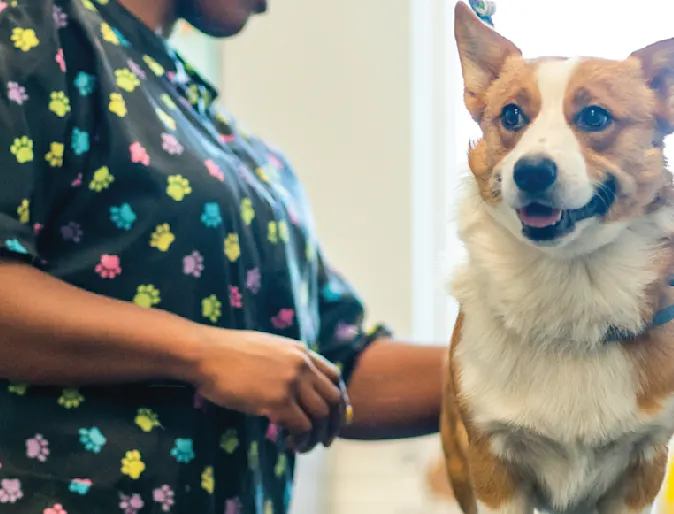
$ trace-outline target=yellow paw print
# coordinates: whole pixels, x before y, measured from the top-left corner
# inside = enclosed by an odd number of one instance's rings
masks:
[[[270,501],[272,500],[266,500],[264,506],[264,514],[274,514],[274,512],[273,503]]]
[[[110,25],[106,23],[102,23],[101,28],[101,35],[104,40],[112,44],[117,46],[120,44],[119,39],[117,35]]]
[[[305,250],[305,257],[308,263],[312,263],[314,259],[315,254],[314,247],[311,241],[307,241],[306,247]]]
[[[140,84],[140,80],[131,70],[126,68],[115,70],[115,74],[117,85],[120,88],[129,93],[133,92]]]
[[[255,216],[255,211],[252,205],[252,201],[248,198],[244,198],[241,202],[241,215],[242,219],[246,225],[250,225]]]
[[[174,234],[170,230],[170,224],[162,224],[156,226],[155,230],[151,236],[150,246],[164,252],[168,251],[169,248],[175,239]]]
[[[268,241],[273,244],[277,244],[279,239],[278,234],[278,226],[276,222],[274,221],[270,221],[268,225]]]
[[[17,209],[17,216],[20,223],[25,224],[29,223],[30,219],[30,202],[28,199],[24,199],[21,203]]]
[[[63,163],[64,153],[64,144],[57,142],[51,142],[50,147],[50,151],[45,155],[45,159],[51,167],[62,167]]]
[[[109,1],[110,0],[96,0],[97,3],[101,5],[108,5]]]
[[[146,308],[150,308],[160,303],[161,299],[160,292],[155,286],[151,284],[138,286],[136,293],[133,299],[133,303],[141,307]]]
[[[53,112],[54,114],[60,118],[63,118],[71,109],[70,105],[70,101],[63,91],[55,91],[50,94],[50,100],[48,106],[49,110]]]
[[[202,317],[209,319],[213,323],[217,323],[217,322],[221,315],[221,311],[222,303],[218,300],[216,295],[212,294],[206,298],[202,299]]]
[[[109,111],[115,114],[121,118],[125,117],[127,114],[127,110],[125,101],[123,97],[120,93],[111,93],[109,96]]]
[[[143,60],[147,65],[151,71],[153,73],[157,76],[160,77],[164,74],[165,70],[160,64],[147,55],[143,57]]]
[[[103,166],[95,171],[94,172],[92,179],[88,187],[93,191],[100,192],[109,187],[114,181],[114,177],[107,166]]]
[[[168,178],[167,194],[176,201],[182,201],[186,195],[190,194],[192,191],[189,180],[180,175],[173,175]]]
[[[149,433],[156,427],[162,426],[158,419],[157,414],[153,411],[149,409],[142,408],[139,409],[135,418],[135,422],[140,428],[144,432]]]
[[[126,451],[125,457],[122,460],[121,472],[133,479],[138,479],[145,469],[145,463],[141,459],[141,453],[137,450]]]
[[[62,390],[62,394],[57,401],[59,405],[67,409],[78,408],[83,400],[84,402],[84,397],[82,396],[77,388],[67,388]]]
[[[157,108],[156,107],[155,112],[162,123],[169,129],[175,132],[176,128],[176,123],[174,119],[161,109]]]
[[[8,390],[11,394],[15,394],[20,396],[24,396],[26,393],[28,386],[24,384],[11,384],[8,386]]]
[[[224,244],[224,252],[228,259],[232,263],[236,262],[240,255],[240,250],[239,239],[238,234],[234,233],[229,233],[226,238]]]
[[[278,235],[280,240],[286,242],[287,242],[288,238],[288,227],[286,222],[282,220],[278,222]]]
[[[209,466],[202,471],[201,477],[201,488],[209,494],[213,494],[215,486],[213,467]]]
[[[16,48],[26,52],[38,46],[40,43],[35,31],[31,28],[26,29],[17,27],[12,30],[11,40],[13,41]]]
[[[15,139],[10,149],[11,153],[15,156],[18,163],[22,164],[32,162],[34,157],[33,148],[33,140],[25,136]]]
[[[176,109],[176,105],[175,103],[170,96],[170,95],[165,93],[161,95],[161,99],[168,109],[172,110]]]
[[[255,171],[258,176],[263,182],[267,183],[270,181],[269,176],[266,171],[262,168],[258,167]]]
[[[91,11],[97,11],[96,7],[95,6],[91,0],[81,0],[83,6],[87,9]]]

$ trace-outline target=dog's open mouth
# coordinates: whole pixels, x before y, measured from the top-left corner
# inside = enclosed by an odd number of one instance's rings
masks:
[[[605,181],[596,188],[593,197],[585,206],[578,209],[561,209],[539,201],[533,201],[518,209],[517,213],[523,228],[523,234],[527,239],[539,242],[554,241],[572,232],[579,221],[592,217],[601,217],[605,215],[616,200],[617,183],[613,176],[609,175]]]

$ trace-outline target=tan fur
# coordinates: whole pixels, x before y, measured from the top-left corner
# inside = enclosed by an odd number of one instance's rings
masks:
[[[606,243],[580,239],[576,253],[561,253],[558,263],[545,252],[532,249],[512,235],[512,217],[498,222],[497,217],[509,213],[501,189],[501,165],[527,131],[513,132],[503,129],[499,116],[504,105],[515,102],[533,123],[539,115],[543,104],[536,72],[546,60],[525,60],[515,45],[479,22],[466,5],[459,2],[455,12],[455,32],[463,71],[466,106],[483,131],[483,138],[469,148],[469,166],[483,205],[470,200],[462,214],[462,236],[469,250],[469,264],[459,278],[456,295],[462,305],[450,347],[441,429],[448,476],[463,513],[527,514],[533,503],[531,473],[546,481],[555,473],[537,468],[521,468],[517,455],[508,454],[508,437],[495,436],[489,423],[516,423],[578,453],[577,459],[596,459],[582,453],[605,444],[630,444],[627,438],[643,433],[647,443],[639,443],[612,479],[593,508],[600,514],[642,513],[654,501],[664,477],[667,459],[666,439],[674,429],[674,323],[649,329],[633,340],[620,341],[605,352],[596,341],[601,327],[621,322],[630,327],[647,324],[655,312],[674,303],[669,278],[674,275],[674,187],[662,153],[664,136],[674,131],[674,41],[656,43],[619,62],[588,57],[569,67],[561,107],[564,122],[574,135],[589,181],[598,188],[610,173],[618,183],[616,200],[594,230]],[[489,348],[489,334],[497,334],[503,345],[492,349],[531,359],[531,370],[573,370],[569,377],[586,383],[589,404],[578,396],[578,409],[592,409],[592,397],[619,399],[615,414],[599,405],[589,418],[570,413],[568,434],[561,427],[531,426],[538,418],[519,405],[503,406],[497,402],[509,401],[508,390],[494,389],[503,399],[489,400],[490,382],[509,388],[509,382],[489,375],[494,365],[513,366],[512,387],[522,388],[528,383],[525,364],[509,355],[487,355],[464,344]],[[516,294],[529,283],[519,277],[530,271],[569,277],[558,285],[561,294],[577,283],[577,299],[567,303],[562,297],[548,306],[548,295],[526,306]],[[578,111],[595,104],[610,111],[616,122],[602,132],[579,131],[574,123]],[[548,324],[538,325],[536,317],[555,308],[568,313],[579,307],[579,313],[557,328]],[[527,347],[544,335],[573,339],[575,346]],[[570,481],[567,492],[558,492],[555,502],[579,493],[581,486]],[[539,377],[532,375],[532,389],[519,399],[536,398]],[[611,369],[614,365],[616,391],[591,388],[611,386]],[[497,256],[499,244],[520,255]],[[493,404],[503,411],[491,421],[488,406]],[[611,301],[615,301],[617,320],[608,315]],[[612,277],[614,273],[628,281],[623,288]],[[518,332],[526,329],[544,331],[536,335]],[[553,287],[540,275],[541,287]],[[595,379],[586,369],[604,373]],[[592,296],[593,279],[597,281],[597,294]],[[550,401],[567,402],[563,395]],[[480,383],[479,372],[488,383]]]

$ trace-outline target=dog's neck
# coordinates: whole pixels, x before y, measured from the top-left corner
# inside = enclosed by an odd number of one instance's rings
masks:
[[[524,242],[494,218],[493,208],[480,201],[474,185],[464,198],[459,217],[461,237],[465,244],[470,262],[458,275],[455,281],[454,294],[460,302],[487,310],[503,329],[517,334],[524,344],[534,345],[543,349],[589,351],[605,344],[607,331],[617,329],[638,334],[646,328],[656,311],[671,299],[665,298],[669,276],[672,272],[672,249],[669,243],[674,230],[674,210],[666,206],[639,219],[617,225],[612,237],[586,254],[560,257]]]

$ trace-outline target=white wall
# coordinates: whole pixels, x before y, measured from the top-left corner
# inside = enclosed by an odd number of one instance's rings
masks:
[[[255,132],[280,146],[293,161],[310,194],[324,247],[332,261],[343,271],[364,295],[373,320],[387,320],[401,336],[426,341],[447,339],[444,294],[439,275],[445,223],[446,170],[444,52],[445,21],[442,2],[435,0],[289,0],[273,2],[270,16],[254,21],[243,36],[224,44],[224,101],[228,108]],[[423,466],[409,456],[421,455],[417,441],[399,444],[376,444],[338,443],[327,461],[321,453],[301,462],[295,508],[296,514],[429,513],[428,506],[421,502]],[[434,448],[437,441],[424,442]]]

